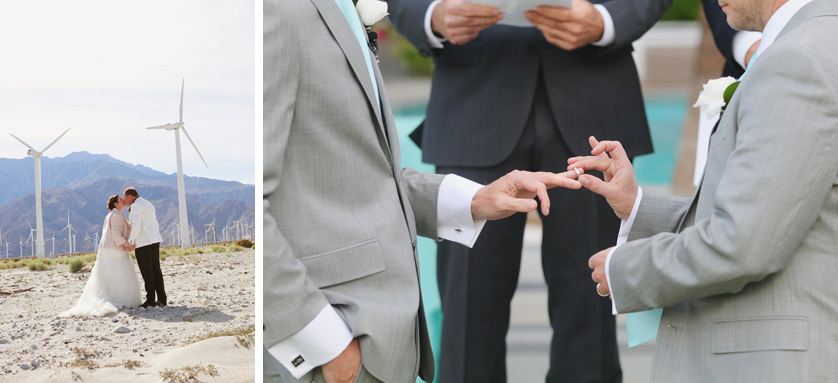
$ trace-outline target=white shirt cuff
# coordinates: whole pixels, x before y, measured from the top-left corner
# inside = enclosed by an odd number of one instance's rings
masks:
[[[277,344],[269,348],[268,352],[282,364],[297,380],[313,369],[332,360],[342,353],[353,339],[352,332],[331,305],[327,304],[315,318],[301,330]]]
[[[424,28],[425,32],[429,45],[433,48],[439,49],[443,48],[443,42],[447,41],[447,39],[438,37],[434,34],[431,26],[432,14],[434,9],[436,5],[440,3],[443,0],[436,0],[430,4],[426,12],[424,22]]]
[[[745,62],[745,58],[748,51],[754,43],[761,39],[762,35],[760,32],[748,31],[738,31],[734,37],[732,43],[733,59],[743,68],[747,69],[747,62]]]
[[[449,174],[443,180],[440,186],[438,194],[437,216],[438,220],[437,230],[439,238],[448,240],[462,244],[471,248],[485,225],[486,220],[473,220],[471,212],[471,203],[476,192],[484,186],[454,174]]]
[[[600,13],[603,21],[604,26],[602,38],[598,41],[592,43],[592,45],[599,46],[606,46],[614,43],[615,39],[615,29],[613,20],[608,11],[605,7],[600,4],[594,4],[595,9]]]
[[[642,188],[638,187],[638,191],[637,196],[628,220],[622,220],[616,244],[614,248],[608,253],[605,263],[605,268],[606,280],[608,284],[612,301],[612,314],[617,315],[618,313],[616,307],[616,299],[612,288],[609,271],[610,261],[614,252],[618,247],[627,242],[629,234],[633,225],[640,202],[642,198]]]

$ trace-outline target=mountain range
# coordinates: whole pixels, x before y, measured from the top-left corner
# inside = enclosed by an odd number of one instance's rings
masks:
[[[168,174],[140,165],[129,164],[104,154],[92,154],[85,152],[76,152],[60,158],[42,158],[42,203],[46,254],[51,253],[55,235],[55,253],[65,253],[69,248],[67,230],[61,231],[68,225],[68,212],[73,229],[77,230],[75,244],[77,251],[91,251],[96,232],[101,237],[102,223],[107,213],[106,204],[109,196],[121,193],[125,187],[134,186],[140,195],[155,206],[165,245],[171,244],[172,237],[170,233],[179,221],[176,174]],[[194,228],[195,242],[204,242],[206,226],[215,220],[216,238],[221,241],[223,228],[234,221],[240,221],[252,227],[255,220],[255,186],[237,182],[184,176],[189,224]],[[35,228],[34,158],[28,157],[23,159],[0,159],[0,235],[0,257],[7,257],[6,242],[10,256],[20,256],[21,237],[24,243],[30,234],[30,226]],[[31,251],[31,245],[23,243],[23,252]],[[128,215],[127,208],[122,214]]]

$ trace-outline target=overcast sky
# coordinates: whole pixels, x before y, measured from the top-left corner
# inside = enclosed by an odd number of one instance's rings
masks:
[[[207,169],[185,137],[180,134],[185,174],[254,184],[255,109],[255,2],[247,0],[151,0],[136,2],[105,0],[51,1],[3,1],[0,5],[0,158],[24,158],[27,149],[8,134],[14,134],[40,151],[70,126],[71,131],[46,152],[47,157],[61,157],[76,151],[106,154],[129,163],[140,164],[168,173],[176,172],[175,132],[144,128],[178,121],[181,81],[185,79],[184,112],[185,127],[209,165]]]

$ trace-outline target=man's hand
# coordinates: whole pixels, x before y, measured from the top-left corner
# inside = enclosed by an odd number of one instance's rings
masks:
[[[602,16],[588,0],[573,0],[571,8],[565,8],[545,6],[538,6],[535,11],[528,11],[524,14],[530,22],[543,33],[548,42],[560,48],[567,50],[577,49],[601,39],[604,31],[604,23]]]
[[[321,370],[327,383],[350,383],[354,381],[361,365],[361,351],[357,339],[353,339],[344,351],[333,360],[321,366]]]
[[[546,172],[531,172],[515,170],[477,191],[474,196],[471,204],[472,218],[492,220],[505,218],[517,212],[528,212],[536,209],[537,203],[532,199],[537,195],[541,202],[542,212],[545,216],[549,214],[550,202],[546,190],[558,186],[573,189],[581,189],[581,184],[575,180],[577,172],[571,171],[558,174]]]
[[[623,220],[627,220],[631,214],[638,192],[638,187],[631,162],[621,144],[616,141],[605,141],[599,142],[592,136],[588,139],[592,148],[592,156],[584,157],[575,157],[568,159],[568,169],[580,168],[584,170],[597,170],[604,173],[604,181],[590,175],[583,175],[579,177],[579,182],[588,189],[605,197],[617,216]]]
[[[760,45],[761,41],[761,39],[755,42],[749,49],[746,53],[745,58],[745,63],[746,69],[749,64],[752,57],[757,51]]]
[[[605,272],[605,262],[609,253],[614,248],[612,247],[601,251],[592,256],[589,260],[588,267],[593,270],[592,276],[593,281],[597,283],[597,292],[601,295],[610,295],[610,289]]]
[[[435,6],[432,12],[431,21],[431,27],[433,31],[440,34],[453,44],[464,44],[472,40],[478,36],[479,32],[493,25],[503,18],[503,14],[494,7],[464,2],[460,0],[445,0]]]

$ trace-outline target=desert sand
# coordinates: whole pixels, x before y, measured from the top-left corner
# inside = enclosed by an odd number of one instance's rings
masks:
[[[169,257],[161,262],[169,303],[168,307],[144,309],[122,309],[116,314],[104,317],[72,318],[59,318],[58,314],[74,306],[89,275],[89,266],[75,274],[69,273],[66,265],[55,264],[53,270],[35,271],[24,269],[0,270],[0,382],[152,382],[185,381],[189,374],[183,367],[191,367],[200,371],[194,374],[199,382],[255,382],[255,354],[252,329],[255,324],[255,258],[253,249],[228,253],[211,253]]]

